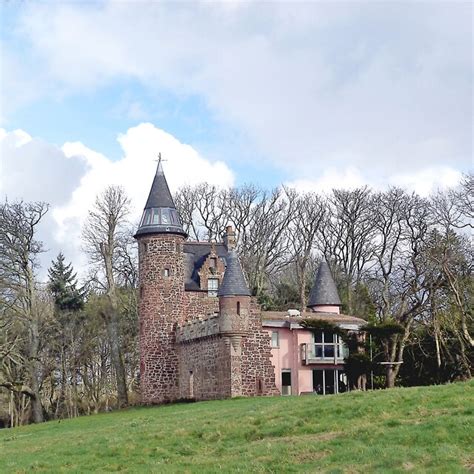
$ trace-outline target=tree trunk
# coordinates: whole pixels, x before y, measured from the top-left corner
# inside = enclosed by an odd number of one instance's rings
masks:
[[[396,372],[394,366],[390,365],[387,365],[386,372],[386,388],[394,388],[395,386]]]
[[[112,365],[113,365],[115,373],[117,388],[117,393],[118,409],[128,405],[128,396],[126,380],[126,376],[120,343],[120,339],[118,325],[117,311],[111,306],[106,317],[106,327],[109,341]]]

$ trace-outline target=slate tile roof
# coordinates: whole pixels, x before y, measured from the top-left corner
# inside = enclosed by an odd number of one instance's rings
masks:
[[[310,307],[321,305],[336,305],[341,306],[341,302],[337,290],[336,286],[332,277],[330,269],[327,263],[323,261],[320,265],[316,274],[314,283],[312,288],[310,294],[307,306]]]
[[[251,295],[242,270],[238,256],[235,250],[231,250],[227,256],[227,265],[224,277],[218,291],[218,296],[249,296]]]

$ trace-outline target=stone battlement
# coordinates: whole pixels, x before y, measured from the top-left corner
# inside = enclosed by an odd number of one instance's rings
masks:
[[[189,322],[177,328],[176,333],[176,342],[183,343],[219,334],[219,315],[215,314],[203,319],[200,319]]]

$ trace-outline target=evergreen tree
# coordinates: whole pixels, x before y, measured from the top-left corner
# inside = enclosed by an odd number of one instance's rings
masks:
[[[49,279],[49,287],[54,299],[56,307],[60,312],[73,312],[83,309],[84,303],[84,290],[77,287],[77,276],[74,272],[71,262],[66,265],[64,256],[61,251],[56,260],[52,262],[52,266],[48,269]]]

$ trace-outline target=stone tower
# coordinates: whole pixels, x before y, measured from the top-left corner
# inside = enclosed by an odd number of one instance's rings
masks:
[[[184,281],[185,283],[183,244],[186,237],[180,218],[175,206],[160,162],[159,162],[140,224],[135,236],[139,246],[139,274],[140,370],[140,388],[143,403],[161,403],[178,398],[178,355],[175,341],[177,325],[183,322]]]
[[[222,283],[218,293],[219,299],[219,330],[225,342],[225,348],[229,361],[230,393],[227,395],[233,397],[242,395],[242,339],[248,335],[249,329],[250,307],[250,293],[243,274],[237,254],[235,250],[231,250],[228,255],[227,260],[227,266]]]

